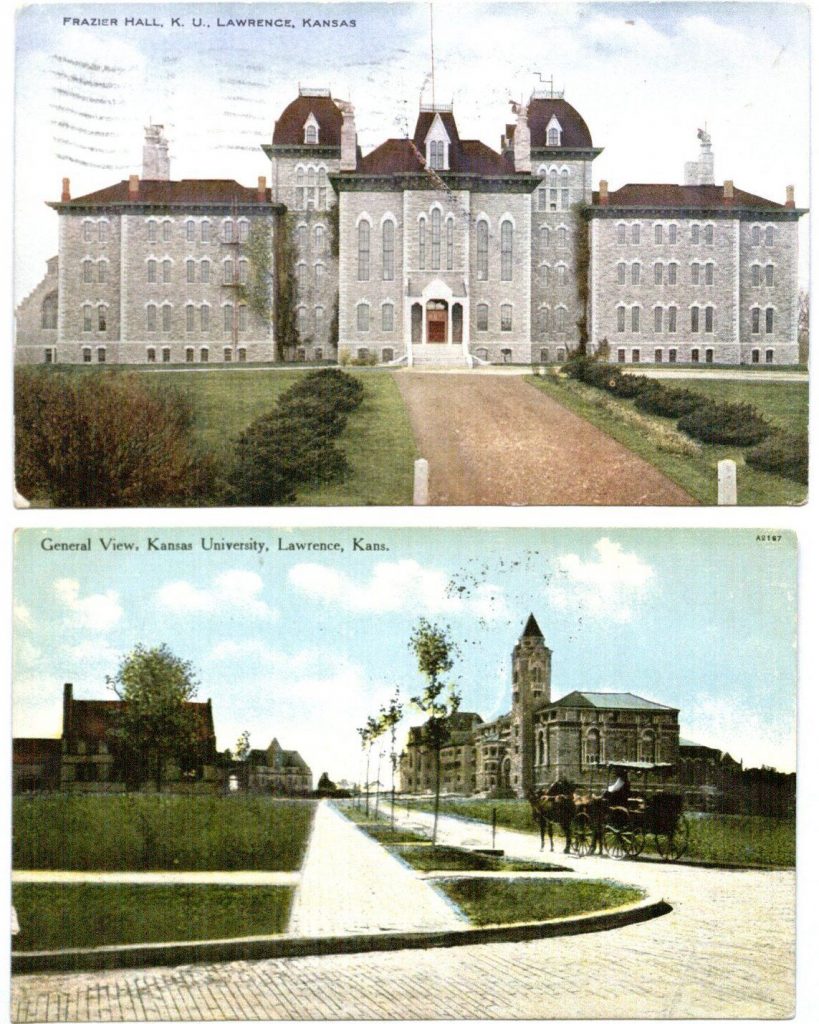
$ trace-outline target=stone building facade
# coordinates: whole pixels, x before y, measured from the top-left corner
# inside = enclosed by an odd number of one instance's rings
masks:
[[[624,761],[666,766],[669,778],[676,780],[679,758],[678,710],[629,693],[574,691],[553,702],[551,695],[551,655],[536,619],[531,614],[512,652],[512,706],[510,712],[493,721],[484,723],[478,714],[459,712],[452,718],[451,737],[441,752],[441,790],[466,795],[512,794],[522,798],[529,790],[545,787],[562,778],[595,791],[605,785],[609,761]],[[424,726],[411,728],[401,765],[401,788],[404,793],[423,793],[435,789],[435,752],[426,741]]]
[[[308,796],[313,788],[311,770],[297,750],[284,750],[275,737],[266,750],[252,748],[244,765],[246,774],[245,787],[250,793],[289,796]]]
[[[17,360],[21,362],[213,362],[295,360],[454,365],[561,362],[587,333],[588,348],[621,362],[796,363],[797,335],[797,208],[789,188],[784,205],[714,181],[712,143],[702,131],[700,159],[686,166],[685,184],[629,184],[611,192],[606,181],[593,191],[592,162],[600,153],[582,116],[560,95],[543,91],[514,106],[515,121],[505,126],[498,149],[460,136],[452,105],[421,105],[412,136],[388,139],[365,155],[358,146],[354,108],[324,89],[301,89],[276,122],[271,142],[261,147],[270,161],[271,188],[262,177],[254,190],[231,181],[171,180],[168,147],[159,125],[147,128],[142,175],[73,200],[65,178],[61,201],[50,204],[59,215],[59,259],[18,309]],[[267,306],[247,301],[248,277],[259,269],[248,241],[254,225],[265,231]]]

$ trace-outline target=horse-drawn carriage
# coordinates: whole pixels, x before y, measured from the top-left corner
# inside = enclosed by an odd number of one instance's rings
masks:
[[[674,765],[620,761],[607,764],[609,776],[616,781],[600,794],[580,795],[571,784],[557,784],[539,798],[542,849],[547,828],[552,845],[552,822],[559,823],[566,837],[566,851],[585,856],[598,851],[616,859],[635,858],[643,852],[650,836],[660,856],[667,860],[677,860],[687,851],[689,837],[689,826],[682,809],[682,795],[677,791],[650,787],[650,777],[667,773]],[[627,775],[633,772],[638,776],[637,786],[633,790]]]

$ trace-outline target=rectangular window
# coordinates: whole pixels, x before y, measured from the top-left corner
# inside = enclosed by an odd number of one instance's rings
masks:
[[[488,280],[488,223],[482,220],[477,223],[477,275],[479,280]]]
[[[617,308],[617,332],[625,332],[625,308],[621,306]]]
[[[714,327],[714,308],[709,306],[705,310],[705,329],[706,333],[713,333]]]
[[[512,281],[513,255],[513,227],[511,222],[507,220],[501,224],[501,281]]]
[[[86,347],[83,350],[83,363],[90,363],[92,360],[92,352],[90,348]]]
[[[669,263],[667,270],[667,280],[669,285],[676,285],[677,281],[677,263]]]
[[[394,327],[394,308],[391,303],[387,303],[382,306],[382,331],[387,332],[393,331]]]
[[[661,307],[655,307],[654,312],[654,333],[661,333],[662,331],[663,311]]]
[[[561,189],[561,208],[565,210],[569,209],[570,203],[569,194],[569,190],[564,188],[565,189]]]
[[[626,350],[623,348],[618,349],[617,358],[618,363],[625,363],[626,359]]]
[[[169,363],[171,359],[171,351],[169,347],[163,347],[162,352],[162,363]]]
[[[97,348],[97,359],[98,363],[106,363],[106,348]],[[95,768],[97,766],[92,766]]]
[[[631,311],[631,332],[639,332],[640,328],[640,307],[634,306]]]
[[[658,224],[654,228],[655,234],[655,244],[663,244],[663,229],[662,225]]]
[[[774,285],[774,267],[771,263],[765,266],[765,285],[769,287]]]
[[[167,332],[171,331],[172,312],[172,308],[169,304],[162,307],[162,331]]]
[[[691,331],[695,333],[699,331],[699,308],[695,306],[691,308]]]
[[[677,224],[670,224],[668,230],[668,238],[669,244],[677,244]]]
[[[774,361],[774,351],[771,349],[767,349],[765,355],[765,360],[766,364],[772,364]]]
[[[699,363],[700,352],[698,348],[693,348],[691,351],[691,363]]]
[[[101,305],[98,309],[98,331],[103,332],[107,330],[107,307]]]
[[[631,356],[631,363],[640,363],[641,354],[639,349],[632,349]]]
[[[706,225],[703,232],[704,236],[704,243],[707,245],[713,245],[714,241],[714,230],[713,225]]]
[[[751,327],[752,333],[758,334],[760,331],[760,312],[759,308],[753,308],[751,311]]]
[[[364,303],[360,303],[357,307],[357,327],[358,331],[364,332],[369,330],[370,307]]]
[[[660,348],[655,349],[654,358],[655,363],[663,363],[663,350]]]
[[[773,333],[774,327],[774,308],[766,308],[765,315],[766,333],[769,334]]]
[[[507,304],[501,305],[501,331],[508,332],[512,331],[512,306]]]
[[[654,284],[661,285],[663,281],[663,263],[655,263],[654,268]]]
[[[209,331],[209,315],[210,307],[206,305],[200,306],[200,331]]]
[[[479,304],[477,307],[476,320],[476,329],[479,331],[488,331],[488,305],[484,304]]]
[[[541,188],[537,190],[537,206],[538,212],[545,212],[547,207],[546,188]]]
[[[185,353],[185,359],[186,363],[194,363],[194,348],[186,348]]]
[[[164,260],[162,265],[163,273],[163,283],[171,283],[171,269],[172,265],[169,260]]]
[[[223,362],[232,362],[232,349],[229,347],[224,347],[223,352]]]
[[[89,333],[92,329],[92,308],[89,306],[83,306],[83,330]]]
[[[195,311],[193,305],[188,305],[186,308],[186,330],[191,333],[195,328]]]
[[[669,349],[668,358],[669,363],[677,363],[677,351],[675,348]]]
[[[383,280],[390,281],[394,280],[395,266],[395,226],[393,220],[386,220],[382,227],[382,276]]]
[[[156,363],[156,350],[153,348],[147,348],[147,363]]]
[[[200,350],[200,363],[207,363],[209,360],[209,350],[205,348]]]
[[[186,264],[187,283],[194,283],[195,279],[195,264],[193,260],[188,260]]]
[[[692,244],[699,244],[700,240],[700,226],[694,223],[691,227],[691,240]]]
[[[669,333],[676,333],[677,327],[677,308],[672,306],[668,310],[667,318],[668,330]]]
[[[640,244],[640,223],[632,224],[631,234],[631,238],[632,244]]]
[[[691,284],[699,284],[700,278],[700,265],[697,263],[691,263]]]
[[[189,242],[195,242],[195,226],[194,222],[190,220],[186,222],[186,240]]]
[[[201,239],[202,243],[210,243],[210,222],[206,220],[201,223]]]
[[[618,224],[617,229],[617,242],[623,245],[626,241],[626,224]]]

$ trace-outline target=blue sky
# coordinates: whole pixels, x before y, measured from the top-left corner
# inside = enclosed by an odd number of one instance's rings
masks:
[[[406,641],[419,615],[449,625],[461,651],[451,676],[463,692],[463,706],[489,719],[509,709],[509,655],[530,611],[536,615],[553,655],[553,700],[574,689],[628,691],[679,708],[682,736],[729,750],[748,765],[766,763],[788,771],[795,768],[796,653],[796,548],[791,533],[772,543],[750,530],[300,530],[29,530],[16,533],[13,735],[59,735],[63,682],[73,682],[77,698],[110,698],[104,680],[136,643],[168,645],[197,669],[201,699],[212,698],[219,748],[232,747],[242,730],[249,729],[254,746],[266,746],[272,738],[302,751],[314,771],[352,779],[361,761],[355,729],[399,687],[405,700],[420,690],[420,680]],[[255,549],[231,553],[203,550],[201,538],[256,543]],[[319,552],[278,550],[291,541],[340,543],[343,551]],[[93,552],[44,551],[43,544],[73,542],[90,537]],[[193,551],[150,552],[149,538],[193,545]],[[102,538],[137,544],[139,551],[102,552]],[[354,536],[389,550],[354,552]]]
[[[270,170],[259,146],[270,139],[276,118],[302,85],[326,87],[355,104],[360,142],[364,150],[413,129],[419,99],[431,100],[428,4],[53,5],[22,8],[17,24],[16,215],[18,222],[15,295],[20,298],[36,284],[57,247],[56,217],[43,203],[58,198],[62,176],[71,177],[74,196],[89,192],[140,171],[143,127],[149,120],[165,124],[171,142],[172,177],[230,177],[250,185]],[[683,163],[697,156],[696,130],[706,122],[713,137],[717,180],[734,179],[737,186],[782,202],[786,184],[795,184],[798,205],[808,205],[809,8],[790,4],[474,4],[435,4],[436,100],[453,100],[461,134],[497,146],[513,99],[525,99],[540,80],[551,76],[589,123],[595,143],[606,148],[593,167],[593,179],[606,178],[613,189],[630,181],[682,181]],[[294,28],[217,27],[218,18],[290,18]],[[118,18],[116,27],[64,26],[63,19],[77,16]],[[303,17],[356,21],[355,27],[319,28],[303,26]],[[807,225],[802,228],[801,277],[807,281]],[[160,27],[125,26],[128,16],[158,20]]]

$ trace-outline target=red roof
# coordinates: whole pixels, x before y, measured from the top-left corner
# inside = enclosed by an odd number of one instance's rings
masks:
[[[459,138],[457,126],[452,112],[443,110],[439,111],[422,111],[418,114],[413,140],[416,146],[423,151],[425,146],[426,137],[436,116],[440,118],[451,142],[457,142]]]
[[[312,113],[319,126],[318,145],[339,147],[342,121],[342,114],[330,96],[317,96],[301,95],[284,109],[275,126],[272,141],[274,145],[305,145],[304,136],[304,125]]]
[[[554,115],[559,122],[562,130],[560,148],[588,148],[593,146],[590,132],[584,120],[576,110],[563,99],[548,99],[532,98],[528,106],[528,122],[530,131],[531,147],[536,148],[546,147],[546,135],[548,124]]]
[[[787,209],[784,205],[766,199],[734,187],[732,201],[724,200],[724,189],[722,185],[637,184],[631,183],[623,186],[619,190],[609,192],[608,207],[655,207],[712,209],[721,207],[742,208],[764,208]],[[593,197],[593,205],[599,206],[599,192],[594,192]]]
[[[66,203],[52,204],[64,208],[136,203],[161,206],[186,205],[222,205],[234,203],[249,204],[259,202],[257,189],[240,185],[235,180],[215,179],[184,179],[180,181],[139,180],[137,195],[132,198],[129,189],[129,181],[125,180],[92,193],[72,199]],[[265,202],[270,202],[271,190],[265,189]]]
[[[83,700],[71,700],[71,727],[69,731],[67,722],[63,722],[64,735],[70,734],[70,738],[83,740],[104,741],[108,738],[109,730],[116,726],[122,705],[121,701]],[[193,713],[197,724],[197,741],[208,742],[215,739],[211,704],[207,702],[187,702],[185,706]]]

